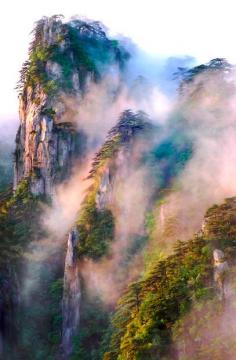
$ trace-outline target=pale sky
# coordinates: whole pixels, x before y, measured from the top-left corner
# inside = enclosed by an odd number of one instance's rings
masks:
[[[43,16],[48,16],[56,14],[63,14],[66,18],[75,15],[80,15],[101,21],[114,33],[124,34],[129,37],[147,52],[163,57],[181,55],[187,55],[194,56],[198,62],[205,62],[215,57],[224,57],[236,64],[236,1],[232,0],[144,0],[63,0],[6,0],[1,4],[0,27],[1,44],[0,85],[0,120],[17,118],[18,105],[17,94],[14,88],[18,79],[18,73],[23,62],[26,58],[30,38],[29,34],[35,22]]]

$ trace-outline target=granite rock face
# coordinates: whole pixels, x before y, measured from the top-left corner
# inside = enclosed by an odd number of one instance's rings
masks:
[[[103,176],[102,174],[101,178],[97,193],[96,194],[96,206],[98,210],[104,210],[107,206],[109,203],[111,196],[112,187],[111,186],[111,181],[110,170],[108,166],[104,171]]]
[[[80,316],[80,306],[81,290],[79,274],[79,265],[76,251],[79,239],[79,233],[75,230],[73,230],[69,233],[67,245],[67,250],[65,262],[63,294],[63,298],[62,315],[63,319],[62,340],[62,344],[63,352],[66,358],[71,354],[73,347],[72,345],[73,337],[78,329],[79,322]]]
[[[54,184],[63,180],[65,176],[69,176],[73,161],[78,155],[79,140],[80,136],[75,130],[72,124],[68,123],[61,123],[57,124],[52,117],[42,112],[47,103],[47,98],[40,87],[38,86],[36,98],[40,100],[38,105],[32,98],[31,88],[27,89],[25,98],[20,100],[20,124],[16,139],[16,147],[14,161],[14,189],[23,178],[29,178],[31,191],[35,194],[51,194],[53,189]]]
[[[31,192],[35,194],[52,194],[54,184],[63,180],[69,176],[73,161],[78,155],[78,148],[80,137],[69,117],[67,118],[61,95],[63,92],[65,98],[67,94],[63,89],[63,81],[65,81],[62,67],[58,62],[52,59],[55,55],[55,51],[59,52],[61,61],[66,61],[67,57],[73,57],[69,42],[66,38],[64,24],[56,17],[42,19],[38,24],[35,30],[35,38],[31,46],[31,52],[26,66],[27,70],[23,78],[23,88],[20,95],[19,112],[20,124],[16,138],[16,146],[14,156],[14,190],[23,178],[29,179]],[[77,96],[81,93],[80,92],[78,69],[70,68],[70,79],[72,84],[69,92]],[[67,47],[67,51],[65,54],[62,50]],[[30,67],[34,67],[33,72]],[[44,57],[42,61],[40,57]],[[35,73],[37,76],[35,81]],[[59,120],[63,117],[63,121]]]
[[[59,182],[70,175],[70,171],[74,158],[79,156],[78,147],[81,151],[81,135],[76,130],[76,115],[79,109],[74,109],[75,105],[79,108],[80,101],[92,83],[102,81],[109,67],[115,67],[121,72],[128,55],[117,43],[107,38],[102,25],[97,22],[86,22],[82,20],[73,20],[67,23],[63,22],[61,16],[54,16],[50,18],[45,17],[38,21],[34,30],[34,37],[29,50],[29,58],[23,65],[18,86],[20,93],[20,104],[19,108],[20,124],[16,139],[16,146],[14,158],[14,189],[24,177],[29,179],[31,191],[35,194],[51,194],[55,183]],[[65,102],[68,97],[77,101],[72,101],[69,109]]]

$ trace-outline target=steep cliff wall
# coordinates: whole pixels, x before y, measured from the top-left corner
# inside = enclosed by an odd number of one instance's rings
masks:
[[[82,137],[76,130],[76,125],[72,123],[64,102],[66,96],[76,96],[77,100],[82,97],[91,82],[100,82],[108,66],[116,64],[121,69],[126,55],[122,55],[117,43],[108,39],[101,25],[95,22],[87,23],[79,20],[75,20],[69,23],[63,23],[61,17],[55,16],[51,18],[43,18],[37,23],[34,32],[34,37],[29,50],[29,58],[22,67],[21,78],[18,86],[20,93],[20,106],[19,110],[20,124],[16,139],[16,148],[14,158],[14,189],[23,178],[29,178],[31,191],[36,194],[51,194],[54,184],[69,176],[74,158],[81,156]]]
[[[65,46],[65,40],[62,40],[63,36],[62,24],[60,20],[56,18],[45,19],[37,24],[34,33],[34,38],[30,49],[29,60],[24,66],[22,72],[19,114],[20,118],[20,125],[16,139],[16,146],[14,162],[14,189],[23,178],[29,178],[31,191],[36,194],[51,194],[53,185],[57,180],[62,180],[58,170],[69,175],[72,158],[75,154],[76,150],[76,135],[71,126],[67,124],[59,126],[55,122],[55,112],[54,107],[57,100],[56,88],[62,80],[61,66],[56,62],[50,60],[54,51],[57,46],[62,47],[62,42]]]
[[[69,176],[72,166],[73,161],[79,154],[79,135],[75,130],[71,124],[55,124],[53,117],[42,114],[41,110],[44,105],[45,95],[42,95],[39,106],[30,100],[30,89],[27,92],[27,99],[21,100],[20,116],[21,124],[17,134],[14,167],[14,188],[16,188],[18,183],[24,178],[30,178],[30,190],[35,194],[52,194],[53,185],[58,182]]]
[[[67,358],[71,353],[73,344],[72,343],[73,337],[78,329],[80,316],[80,306],[81,288],[79,274],[79,265],[77,259],[77,251],[76,251],[79,238],[78,234],[76,230],[72,230],[69,235],[68,238],[67,250],[65,262],[64,279],[64,284],[63,288],[64,292],[63,296],[62,315],[63,319],[62,338],[62,342],[63,352]]]

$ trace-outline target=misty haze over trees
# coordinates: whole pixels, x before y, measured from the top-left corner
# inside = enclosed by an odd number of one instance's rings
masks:
[[[14,124],[2,126],[0,144],[0,358],[8,360],[57,359],[86,360],[183,360],[236,359],[236,353],[236,285],[235,281],[236,261],[236,88],[235,67],[222,58],[211,59],[208,63],[194,66],[192,57],[171,58],[166,61],[150,60],[127,38],[111,39],[100,22],[74,18],[66,23],[61,15],[49,18],[44,17],[36,23],[27,59],[23,65],[17,87],[19,94],[19,124],[13,145]]]

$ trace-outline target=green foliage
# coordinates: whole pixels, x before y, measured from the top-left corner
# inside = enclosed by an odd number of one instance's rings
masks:
[[[220,74],[218,73],[226,74],[230,72],[233,68],[233,66],[227,62],[227,60],[223,58],[215,58],[210,61],[206,64],[202,64],[197,66],[190,69],[184,68],[178,68],[178,71],[174,74],[175,78],[177,78],[181,79],[180,87],[180,91],[183,91],[185,85],[189,83],[192,83],[197,76],[200,75],[205,74],[203,75]]]
[[[45,93],[48,94],[54,95],[58,89],[58,85],[55,80],[51,79],[46,71],[46,67],[47,61],[51,59],[54,51],[54,46],[50,46],[39,44],[37,44],[31,51],[29,56],[29,60],[23,65],[22,73],[22,77],[18,86],[21,91],[30,86],[34,89],[39,83],[41,85]]]
[[[31,241],[42,235],[40,228],[38,225],[40,218],[41,210],[40,199],[34,196],[30,193],[27,180],[23,180],[18,186],[14,194],[10,191],[6,193],[1,194],[0,203],[0,235],[1,239],[0,248],[0,261],[2,261],[21,257],[26,245]]]
[[[55,273],[55,269],[50,266],[47,262],[41,263],[34,260],[29,264],[31,271],[30,278],[32,282],[31,288],[27,289],[23,293],[23,300],[19,307],[18,316],[18,322],[20,327],[19,332],[19,343],[18,350],[19,358],[41,360],[46,359],[51,360],[55,359],[55,355],[57,352],[61,342],[62,317],[61,310],[61,302],[63,294],[63,278],[59,277]]]
[[[77,223],[78,232],[79,232],[80,239],[78,247],[78,257],[87,256],[92,258],[97,259],[107,254],[109,247],[109,243],[113,240],[114,236],[114,219],[112,214],[110,210],[106,209],[101,211],[97,210],[95,200],[96,192],[92,191],[87,197],[84,205],[82,209],[81,214]]]
[[[107,66],[115,63],[122,67],[129,56],[122,48],[117,41],[108,39],[101,24],[97,22],[85,22],[81,20],[74,20],[64,24],[60,16],[54,16],[50,18],[45,17],[38,21],[33,32],[34,37],[29,50],[29,58],[23,65],[20,80],[17,86],[21,93],[28,87],[35,89],[37,85],[41,85],[45,93],[50,95],[51,97],[58,93],[59,90],[68,91],[73,91],[73,75],[76,71],[79,76],[79,81],[82,88],[85,84],[87,73],[92,74],[95,80],[100,78]],[[60,70],[56,76],[50,73],[47,67],[49,62],[58,64]]]
[[[188,242],[178,242],[175,247],[175,253],[165,259],[156,261],[140,281],[132,284],[127,292],[121,299],[113,320],[115,330],[113,334],[110,351],[105,358],[117,359],[121,360],[126,359],[159,359],[167,350],[171,341],[171,328],[179,318],[188,312],[192,302],[199,298],[209,295],[211,290],[206,286],[211,275],[210,254],[206,250],[206,241],[200,238],[197,238]]]
[[[214,240],[219,246],[224,247],[231,246],[236,246],[236,220],[235,216],[236,210],[236,198],[235,197],[226,199],[224,203],[220,205],[215,205],[210,208],[207,212],[205,217],[204,232],[205,236],[210,239]]]
[[[125,146],[129,146],[130,142],[143,130],[149,130],[150,126],[147,122],[146,115],[140,112],[136,114],[127,109],[121,116],[117,125],[111,129],[107,139],[101,149],[96,155],[92,167],[90,174],[94,182],[92,187],[89,191],[81,210],[77,224],[78,231],[80,235],[80,239],[78,247],[78,253],[79,257],[86,256],[96,259],[107,254],[109,249],[109,243],[114,239],[114,219],[112,213],[109,209],[98,210],[96,207],[96,195],[99,190],[99,186],[104,169],[108,161],[112,162],[120,149]],[[142,236],[133,246],[141,247],[144,243]]]
[[[179,89],[180,97],[184,112],[189,108],[191,112],[204,104],[205,111],[211,111],[215,118],[221,117],[223,109],[227,109],[227,103],[229,99],[235,91],[235,84],[233,78],[235,67],[230,64],[224,59],[220,58],[217,58],[210,61],[209,63],[200,65],[190,69],[180,68],[177,76],[181,79]],[[209,103],[209,104],[204,103],[205,97],[214,97],[214,105]],[[200,125],[202,119],[198,118],[200,123],[195,125]],[[188,116],[188,122],[192,118]]]
[[[174,349],[178,348],[178,360],[193,359],[193,360],[224,359],[229,359],[233,358],[236,350],[235,343],[235,331],[233,327],[230,318],[227,319],[227,310],[224,305],[215,297],[210,298],[204,297],[194,303],[191,309],[191,312],[178,320],[172,330],[175,347]],[[235,307],[230,309],[231,315],[231,319],[235,313]],[[222,325],[226,325],[227,329],[223,330]],[[171,360],[171,356],[166,359]]]
[[[27,180],[23,180],[19,184],[14,194],[10,188],[10,190],[0,194],[0,263],[1,273],[3,277],[0,282],[0,292],[4,291],[4,284],[8,281],[9,293],[11,297],[11,301],[5,309],[7,314],[14,313],[14,345],[7,352],[6,359],[41,359],[45,358],[45,351],[44,347],[39,347],[39,343],[36,339],[32,342],[34,331],[31,329],[40,328],[40,321],[36,323],[35,319],[40,319],[42,315],[38,301],[43,309],[53,315],[53,308],[49,308],[44,301],[45,291],[48,295],[46,288],[34,295],[31,304],[24,302],[25,308],[22,308],[23,302],[18,304],[18,294],[25,268],[24,256],[31,242],[36,241],[46,235],[40,225],[42,210],[42,198],[33,196],[30,192],[29,185]],[[34,270],[37,274],[37,262],[30,272],[31,277]],[[8,270],[11,274],[10,282],[6,277],[5,274]],[[8,295],[5,290],[2,297],[5,302]],[[37,275],[34,280],[36,285],[38,280]],[[21,296],[24,296],[24,291],[21,291]],[[39,352],[35,352],[35,348],[38,348]],[[34,351],[35,357],[31,357]],[[11,331],[13,331],[12,324]],[[28,351],[31,351],[30,355]]]
[[[146,114],[140,111],[135,113],[130,110],[125,110],[120,116],[118,123],[110,130],[108,134],[107,139],[104,144],[96,155],[94,160],[92,164],[92,169],[90,172],[90,176],[94,176],[99,168],[103,166],[106,160],[114,158],[118,151],[123,146],[127,146],[133,140],[142,132],[142,135],[151,130],[152,128],[149,122]]]
[[[154,166],[156,163],[157,172],[157,176],[160,186],[165,188],[168,187],[184,168],[186,164],[192,156],[193,150],[193,145],[191,140],[184,132],[181,125],[172,130],[168,133],[168,137],[164,138],[162,142],[156,146],[148,156],[148,160],[150,164]]]
[[[121,144],[121,139],[120,134],[116,134],[110,139],[108,139],[102,147],[100,151],[97,153],[95,158],[92,164],[92,169],[90,172],[91,176],[93,176],[97,170],[99,168],[103,166],[106,161],[107,160],[113,157],[119,149]]]
[[[146,214],[145,222],[145,226],[149,234],[150,233],[151,233],[155,227],[155,218],[153,212],[152,213],[151,211]]]
[[[48,116],[49,117],[54,117],[56,113],[54,109],[52,108],[44,108],[41,110],[41,114],[44,115]]]
[[[74,350],[72,355],[71,360],[81,360],[79,359],[88,360],[101,360],[105,351],[106,351],[110,336],[110,313],[106,307],[102,303],[98,298],[94,297],[90,297],[83,292],[82,296],[81,319],[80,324],[80,328],[78,334],[74,339]]]
[[[207,211],[203,232],[204,238],[199,236],[187,242],[177,242],[174,248],[174,253],[168,257],[148,255],[148,266],[141,280],[132,284],[120,300],[113,321],[114,328],[109,350],[104,356],[105,360],[160,359],[171,360],[176,358],[180,360],[192,359],[197,360],[231,358],[235,352],[234,340],[235,336],[234,323],[229,320],[235,313],[235,304],[228,302],[227,308],[218,300],[213,282],[212,250],[217,247],[225,251],[227,260],[231,264],[230,271],[231,297],[235,298],[235,273],[236,235],[235,230],[236,198],[229,198],[221,205],[215,205]],[[225,338],[225,329],[221,324],[227,322],[229,329]],[[152,217],[150,221],[152,226]]]
[[[50,298],[50,304],[49,313],[51,321],[51,325],[50,330],[51,330],[48,335],[48,339],[49,339],[52,349],[53,350],[57,350],[57,348],[61,341],[62,318],[61,305],[61,303],[63,295],[63,278],[58,278],[50,284],[49,294]]]

